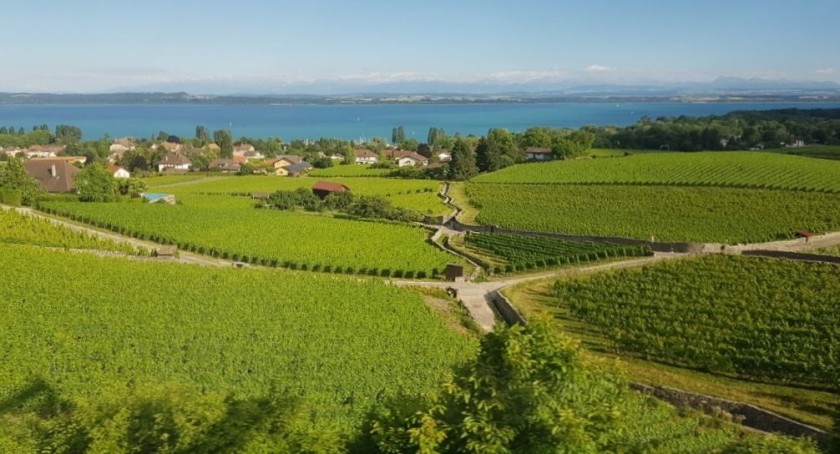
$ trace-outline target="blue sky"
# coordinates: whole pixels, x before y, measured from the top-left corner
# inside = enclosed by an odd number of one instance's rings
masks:
[[[439,1],[308,0],[297,2],[277,0],[198,1],[186,0],[5,0],[1,8],[5,49],[0,78],[0,91],[53,91],[86,92],[174,85],[296,86],[299,93],[316,83],[370,84],[399,81],[433,81],[495,83],[586,81],[623,83],[689,81],[709,81],[719,76],[797,80],[824,80],[840,82],[840,0],[749,0],[667,1],[595,0]]]

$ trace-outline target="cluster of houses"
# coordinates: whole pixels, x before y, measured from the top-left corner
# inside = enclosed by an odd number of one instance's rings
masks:
[[[416,152],[404,150],[395,150],[387,149],[382,152],[381,157],[388,161],[394,162],[399,167],[405,167],[409,166],[418,167],[426,167],[430,165],[430,159]],[[357,149],[355,152],[355,164],[366,165],[379,163],[380,155],[369,149]],[[445,163],[451,161],[451,156],[445,152],[439,152],[437,155],[439,163]],[[334,156],[333,159],[343,159],[343,157],[338,157]]]

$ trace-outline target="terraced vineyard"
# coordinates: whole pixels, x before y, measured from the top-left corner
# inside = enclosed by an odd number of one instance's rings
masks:
[[[0,210],[0,243],[27,244],[74,249],[88,249],[118,252],[129,254],[136,252],[133,247],[74,231],[66,227],[55,225],[46,220],[20,214],[13,210]]]
[[[440,182],[428,180],[409,180],[378,178],[331,178],[325,181],[340,183],[349,187],[354,194],[382,196],[390,199],[394,206],[413,209],[422,213],[441,214],[449,211],[437,195]],[[280,190],[293,190],[299,188],[309,188],[322,179],[305,177],[297,178],[269,176],[222,176],[202,182],[165,188],[167,192],[178,194],[238,194],[249,195],[255,192],[274,192]]]
[[[840,346],[840,266],[833,265],[725,256],[707,256],[699,259],[660,264],[636,270],[627,270],[558,282],[553,289],[556,305],[568,308],[570,316],[585,321],[610,340],[616,350],[679,366],[764,381],[801,384],[832,388],[840,374],[840,359],[835,353]]]
[[[345,220],[311,213],[256,209],[251,199],[221,196],[180,195],[181,204],[172,206],[158,204],[55,202],[44,203],[43,208],[91,224],[143,239],[179,245],[183,249],[243,261],[290,268],[325,272],[403,277],[432,277],[455,258],[425,242],[430,232],[420,228],[401,225]]]
[[[696,153],[648,153],[619,158],[561,161],[518,165],[480,176],[471,181],[475,183],[560,184],[625,184],[724,187],[762,189],[777,189],[840,193],[840,162],[829,161],[775,153],[753,152],[700,152]]]
[[[37,382],[74,402],[96,402],[101,396],[120,395],[139,385],[177,384],[206,393],[228,393],[236,397],[262,397],[272,389],[281,391],[284,397],[300,399],[303,409],[300,424],[336,442],[353,430],[378,396],[398,391],[422,392],[433,388],[455,363],[472,354],[476,341],[449,328],[414,293],[379,281],[270,270],[221,269],[162,263],[150,263],[39,249],[29,246],[0,244],[0,267],[7,278],[0,280],[0,349],[3,353],[3,372],[0,376],[0,397],[4,400]],[[21,424],[5,406],[1,415],[0,446],[7,442],[8,424]]]
[[[693,187],[633,186],[607,185],[541,185],[469,183],[465,189],[470,201],[480,212],[476,219],[480,223],[518,229],[584,235],[629,237],[647,240],[736,243],[741,242],[758,242],[792,238],[795,230],[802,228],[817,233],[840,230],[840,195],[835,194],[769,190]]]
[[[547,238],[492,234],[478,234],[472,233],[465,236],[466,244],[488,251],[498,257],[504,258],[507,263],[504,267],[498,266],[492,271],[496,274],[541,268],[566,264],[578,264],[610,258],[652,255],[652,251],[646,246],[626,246],[602,243],[578,243]]]

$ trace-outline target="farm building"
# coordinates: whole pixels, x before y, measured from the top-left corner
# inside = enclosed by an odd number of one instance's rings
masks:
[[[176,199],[175,195],[171,194],[155,193],[140,193],[142,198],[149,203],[162,203],[171,205],[176,203]]]
[[[553,157],[552,150],[549,148],[534,147],[530,147],[525,150],[526,154],[526,160],[533,160],[538,161],[551,160]]]
[[[37,158],[24,161],[24,167],[27,173],[37,180],[42,188],[48,192],[53,193],[62,193],[75,192],[75,188],[74,176],[81,170],[72,164],[70,160],[62,159],[39,159]]]
[[[334,193],[338,193],[349,192],[350,188],[342,184],[338,183],[319,181],[314,184],[312,188],[312,192],[317,196],[322,199],[326,198],[330,194]]]

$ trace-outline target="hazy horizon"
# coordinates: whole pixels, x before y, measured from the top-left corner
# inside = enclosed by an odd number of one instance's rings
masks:
[[[71,3],[46,0],[12,0],[4,5],[5,35],[18,37],[0,75],[0,92],[35,92],[88,93],[164,90],[168,87],[199,94],[250,93],[336,93],[394,84],[477,86],[549,87],[592,84],[631,85],[666,85],[678,83],[710,83],[719,78],[840,83],[840,54],[820,50],[840,39],[840,31],[832,23],[840,14],[840,3],[824,0],[803,3],[713,0],[697,4],[677,4],[660,0],[642,3],[599,0],[562,2],[527,1],[481,1],[404,3],[363,0],[351,3],[314,0],[303,5],[257,0],[218,4],[153,0],[141,2],[91,0]]]

